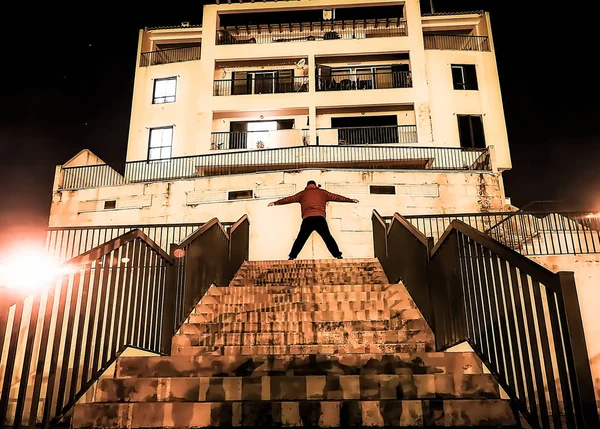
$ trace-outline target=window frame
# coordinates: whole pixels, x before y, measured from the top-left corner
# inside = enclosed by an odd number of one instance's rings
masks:
[[[152,98],[152,105],[158,105],[174,103],[177,101],[177,92],[178,80],[177,76],[172,76],[170,77],[160,78],[154,79],[153,91]],[[167,81],[169,80],[175,80],[175,88],[173,96],[156,97],[156,91],[157,83],[163,81]],[[157,98],[167,98],[169,97],[173,97],[173,101],[156,102]]]
[[[168,126],[156,127],[149,128],[148,141],[148,146],[147,159],[150,163],[150,161],[163,161],[168,160],[173,158],[173,152],[174,128],[176,128],[172,125]],[[152,136],[153,131],[158,130],[163,130],[165,129],[171,129],[171,138],[170,145],[166,146],[161,146],[153,147],[151,146]],[[162,149],[167,147],[170,149],[169,158],[161,158],[151,159],[150,154],[152,149]]]
[[[459,137],[459,143],[461,148],[470,149],[484,149],[487,147],[487,143],[485,133],[485,127],[483,118],[483,114],[457,114],[457,121]],[[470,144],[469,146],[463,146],[463,140],[461,130],[461,124],[460,122],[462,117],[469,118]],[[483,146],[478,146],[474,143],[476,143],[472,118],[476,117],[480,119],[481,125],[482,138]]]
[[[478,77],[477,72],[477,68],[476,64],[451,64],[451,73],[453,88],[454,90],[465,91],[478,91],[479,89]],[[460,69],[462,77],[463,82],[459,83],[455,82],[454,77],[454,69]],[[471,74],[466,72],[466,67],[472,68],[474,80],[474,82],[469,82],[470,79],[467,77]]]

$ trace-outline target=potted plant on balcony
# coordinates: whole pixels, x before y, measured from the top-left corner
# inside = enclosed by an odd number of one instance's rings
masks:
[[[256,145],[258,149],[261,149],[265,147],[264,143],[263,142],[259,140],[260,141],[257,141]]]

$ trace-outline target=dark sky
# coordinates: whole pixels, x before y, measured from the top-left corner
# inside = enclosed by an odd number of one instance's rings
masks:
[[[0,97],[0,249],[10,241],[43,236],[47,223],[55,165],[62,164],[84,147],[108,161],[122,161],[125,157],[137,44],[138,30],[146,26],[178,24],[183,20],[201,24],[201,2],[188,6],[154,8],[142,3],[140,8],[88,3],[85,10],[62,6],[37,6],[7,14],[2,23],[4,37],[0,67],[3,82]],[[519,206],[534,200],[562,200],[571,208],[600,209],[600,183],[598,163],[600,159],[599,73],[597,67],[598,35],[592,11],[576,7],[577,1],[561,9],[550,7],[548,2],[488,0],[435,0],[436,11],[490,10],[514,168],[504,176],[508,196]],[[422,0],[424,10],[429,1]]]

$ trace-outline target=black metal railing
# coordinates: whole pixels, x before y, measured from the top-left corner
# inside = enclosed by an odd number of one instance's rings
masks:
[[[317,133],[319,144],[326,145],[338,144],[339,145],[402,144],[418,143],[418,138],[416,125],[400,125],[398,126],[348,127],[332,128],[318,128]]]
[[[488,36],[476,36],[454,35],[434,35],[424,34],[424,41],[425,49],[440,50],[474,51],[485,52],[491,51],[490,44]]]
[[[176,258],[176,266],[171,274],[173,285],[166,290],[165,301],[174,304],[165,309],[165,316],[163,320],[163,337],[164,351],[169,352],[171,348],[171,337],[186,319],[212,284],[223,286],[229,283],[243,262],[248,259],[249,239],[249,222],[247,216],[243,216],[232,226],[228,235],[222,224],[215,218],[208,222],[192,235],[178,245],[172,245],[169,253]]]
[[[216,219],[211,220],[180,244],[170,246],[170,256],[140,230],[130,231],[68,261],[56,283],[32,293],[0,286],[0,355],[7,349],[8,360],[2,363],[4,376],[0,380],[0,422],[4,425],[36,427],[39,423],[44,428],[60,421],[73,406],[127,347],[133,347],[150,352],[170,354],[171,338],[211,284],[226,286],[248,256],[249,238],[249,224],[247,216],[243,216],[226,232],[225,227]]]
[[[214,80],[214,96],[244,95],[257,94],[272,94],[291,93],[308,92],[309,78],[304,76],[278,77],[248,76],[248,78],[238,79]]]
[[[218,30],[216,34],[216,45],[279,43],[289,42],[338,40],[343,39],[361,39],[387,37],[402,37],[408,34],[406,21],[398,18],[391,19],[378,19],[326,22],[315,22],[284,24],[268,24],[259,26],[251,25],[241,27],[228,27]]]
[[[407,220],[426,236],[438,240],[453,220],[459,220],[484,233],[488,236],[521,253],[528,256],[549,255],[582,254],[600,253],[600,217],[584,212],[556,212],[518,211],[516,212],[465,213],[434,215],[404,216]]]
[[[197,60],[201,59],[201,44],[195,44],[189,46],[159,50],[141,53],[140,62],[140,67],[144,67],[179,62]]]
[[[489,150],[443,147],[429,147],[336,145],[332,146],[321,145],[266,149],[256,149],[173,158],[157,161],[137,161],[62,168],[57,189],[66,190],[90,188],[138,183],[175,180],[224,175],[272,171],[293,170],[325,167],[331,169],[365,169],[369,170],[388,169],[488,171],[492,169]]]
[[[136,225],[93,226],[85,227],[81,226],[75,227],[52,227],[48,228],[46,240],[46,251],[58,261],[63,262],[75,257],[132,230],[139,229],[162,249],[168,253],[170,244],[179,243],[196,231],[204,223],[183,223],[179,224],[158,224]]]
[[[435,246],[407,220],[396,213],[389,228],[375,211],[373,215],[375,256],[380,260],[391,282],[402,280],[434,332],[437,350],[444,350],[466,340],[496,378],[516,406],[532,426],[545,429],[572,428],[598,428],[599,422],[584,332],[573,272],[552,273],[531,260],[458,220],[452,222]],[[410,256],[411,251],[418,254]]]
[[[353,74],[338,74],[332,73],[332,75],[327,77],[317,77],[317,91],[335,91],[358,90],[390,89],[395,88],[412,88],[412,76],[410,72],[406,71],[401,72],[391,71],[385,72],[369,72]]]
[[[73,259],[66,266],[70,271],[47,288],[28,294],[19,289],[0,288],[0,294],[4,295],[0,301],[0,348],[8,347],[8,360],[3,362],[4,372],[0,397],[0,423],[18,428],[23,424],[33,428],[39,422],[45,429],[71,407],[127,346],[135,347],[157,353],[161,350],[160,322],[166,274],[175,261],[138,229],[122,235]],[[31,270],[39,269],[32,260]],[[10,387],[19,385],[17,393]]]

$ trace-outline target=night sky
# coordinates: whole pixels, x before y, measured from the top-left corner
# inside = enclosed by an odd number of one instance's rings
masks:
[[[90,2],[80,9],[64,6],[37,6],[3,15],[2,29],[4,34],[0,67],[2,82],[0,99],[0,250],[12,241],[43,237],[47,224],[55,166],[63,163],[86,147],[106,161],[123,161],[125,157],[139,28],[150,26],[178,24],[183,21],[201,24],[202,2],[184,6],[172,2],[157,9],[142,3],[139,8],[107,5],[97,6]],[[598,163],[600,159],[599,72],[593,65],[597,61],[598,43],[597,23],[585,22],[593,11],[574,7],[585,2],[573,2],[560,8],[550,7],[548,2],[487,0],[435,0],[436,12],[476,10],[490,10],[514,169],[504,174],[507,194],[519,206],[534,200],[561,200],[565,208],[600,210],[600,183]],[[428,8],[429,0],[422,0],[424,10]]]

